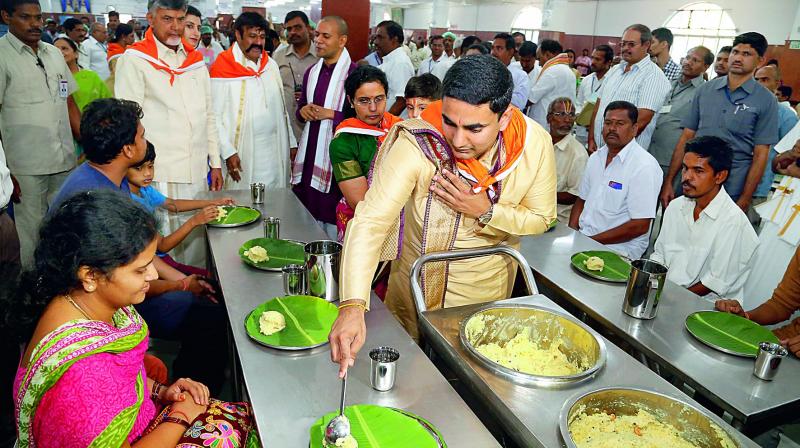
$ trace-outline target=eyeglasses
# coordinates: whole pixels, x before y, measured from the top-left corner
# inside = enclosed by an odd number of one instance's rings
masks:
[[[577,115],[573,112],[553,112],[550,114],[554,117],[558,118],[562,118],[567,117],[573,118]]]
[[[381,104],[386,101],[386,96],[378,96],[374,98],[361,97],[363,98],[357,98],[356,103],[360,106],[366,107],[372,104],[377,106]]]

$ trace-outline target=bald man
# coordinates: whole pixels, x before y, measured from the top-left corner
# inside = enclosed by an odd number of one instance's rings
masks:
[[[322,226],[331,238],[335,240],[337,236],[335,210],[342,194],[333,179],[332,166],[326,152],[336,127],[344,119],[343,108],[345,100],[344,83],[346,78],[357,66],[351,59],[345,46],[348,39],[348,27],[345,21],[337,16],[327,16],[320,21],[314,33],[314,41],[317,55],[320,59],[305,71],[302,84],[303,88],[298,102],[296,116],[304,126],[294,161],[291,180],[295,194]]]
[[[90,28],[90,37],[80,45],[86,56],[86,61],[79,61],[83,68],[88,68],[95,72],[105,81],[110,75],[110,71],[107,58],[107,33],[106,26],[95,21]]]

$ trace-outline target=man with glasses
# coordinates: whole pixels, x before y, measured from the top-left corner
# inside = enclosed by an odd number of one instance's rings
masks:
[[[568,223],[572,207],[578,197],[581,181],[588,157],[585,147],[579,143],[572,131],[576,116],[576,110],[574,102],[569,97],[560,97],[553,100],[548,106],[547,121],[555,152],[557,187],[557,200],[558,220],[563,223]]]
[[[72,97],[77,85],[59,50],[51,45],[40,41],[43,24],[41,9],[38,0],[2,1],[2,21],[8,25],[10,31],[0,39],[0,131],[10,173],[17,179],[20,191],[20,203],[15,205],[16,226],[19,234],[21,261],[24,267],[32,263],[39,225],[47,210],[47,203],[53,198],[76,163],[73,137],[79,138],[80,113]]]
[[[661,109],[665,97],[669,91],[670,85],[662,70],[649,58],[648,51],[652,42],[651,30],[643,24],[630,25],[625,31],[620,44],[621,61],[609,71],[600,90],[590,126],[588,148],[591,153],[604,144],[602,133],[605,106],[615,101],[626,101],[635,105],[638,110],[637,133],[636,140],[642,148],[647,149],[656,125],[657,114]]]

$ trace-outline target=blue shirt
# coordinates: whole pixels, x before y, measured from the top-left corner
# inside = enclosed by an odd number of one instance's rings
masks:
[[[778,104],[774,95],[751,78],[731,93],[728,88],[728,76],[722,76],[714,79],[702,85],[697,91],[692,104],[682,123],[683,127],[696,131],[696,136],[716,136],[726,141],[732,149],[733,163],[727,180],[724,185],[726,190],[734,201],[738,200],[744,187],[749,170],[752,164],[753,152],[756,145],[773,145],[778,142]]]
[[[773,160],[777,153],[773,144],[770,150],[767,164],[765,168],[765,172],[753,196],[757,198],[767,198],[774,180],[775,174],[771,168]],[[778,130],[779,142],[793,128],[798,121],[797,114],[791,108],[779,104],[778,108],[779,126]]]
[[[165,202],[167,198],[160,192],[152,186],[147,186],[145,187],[141,187],[138,195],[131,192],[131,197],[137,202],[145,207],[148,211],[152,213]]]
[[[55,209],[63,202],[70,197],[79,192],[106,189],[117,191],[127,196],[131,193],[127,179],[124,177],[119,187],[101,172],[93,167],[88,162],[80,165],[69,175],[62,185],[59,191],[51,203],[49,208],[48,213]]]

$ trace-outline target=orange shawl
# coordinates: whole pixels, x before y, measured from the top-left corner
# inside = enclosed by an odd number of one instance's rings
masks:
[[[107,60],[110,61],[121,56],[125,52],[125,48],[120,45],[116,43],[109,43],[107,50]]]
[[[158,48],[153,33],[152,28],[148,28],[145,34],[144,39],[126,48],[125,53],[145,60],[153,66],[157,70],[163,71],[170,75],[170,85],[173,85],[175,77],[190,71],[205,67],[203,56],[199,51],[195,50],[191,44],[182,38],[182,44],[187,54],[186,58],[180,67],[173,68],[158,57]]]
[[[401,118],[387,112],[385,112],[379,127],[369,125],[357,118],[349,118],[342,121],[336,129],[335,134],[337,135],[341,132],[354,134],[371,135],[377,138],[379,145],[382,144],[388,132],[393,125],[403,120]]]
[[[476,159],[457,160],[457,166],[460,172],[468,178],[474,181],[473,192],[478,193],[492,188],[494,184],[502,180],[515,169],[521,159],[525,144],[526,132],[526,125],[524,116],[516,107],[512,107],[512,113],[510,121],[506,129],[501,131],[505,153],[505,160],[503,165],[493,174],[488,171],[485,166]],[[429,105],[423,112],[421,118],[432,125],[444,136],[442,124],[442,101],[437,101]]]
[[[569,65],[569,57],[567,53],[560,53],[560,54],[547,61],[542,68],[540,72],[537,77],[537,81],[547,69],[553,66],[560,64],[564,64]]]
[[[269,61],[268,53],[263,52],[260,61],[260,65],[257,72],[251,68],[243,65],[236,60],[233,51],[234,48],[232,44],[229,49],[220,54],[210,68],[210,77],[217,79],[225,79],[229,80],[244,79],[259,77],[263,74]]]

